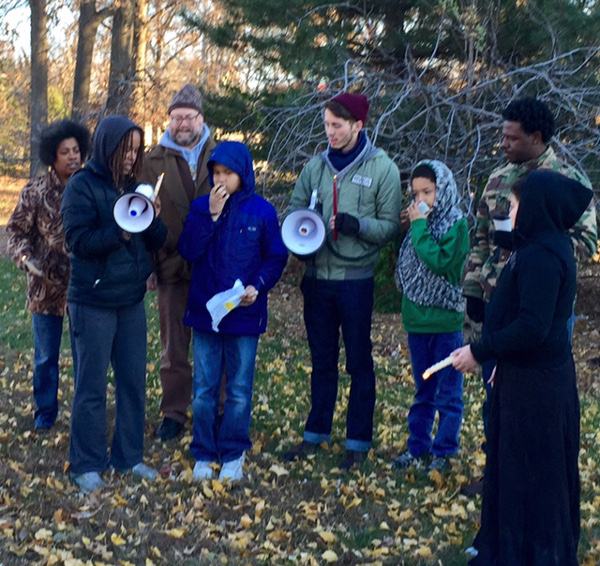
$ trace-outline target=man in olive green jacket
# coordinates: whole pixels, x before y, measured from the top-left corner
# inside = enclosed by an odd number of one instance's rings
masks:
[[[193,85],[187,84],[175,94],[168,109],[169,125],[158,145],[151,150],[145,158],[141,181],[154,185],[159,175],[165,173],[160,191],[161,207],[161,218],[168,230],[167,242],[155,257],[155,272],[149,287],[157,286],[161,344],[162,348],[160,374],[163,395],[161,405],[163,419],[155,435],[163,441],[177,437],[183,429],[192,393],[192,370],[189,358],[189,346],[191,338],[191,329],[182,323],[186,308],[190,277],[190,265],[177,253],[176,246],[192,201],[199,196],[210,192],[207,167],[208,156],[216,145],[204,120],[203,98]]]
[[[316,450],[322,442],[329,442],[338,387],[339,334],[341,328],[346,350],[347,370],[351,377],[351,389],[347,415],[346,456],[339,467],[344,470],[364,460],[371,446],[375,400],[375,378],[370,339],[374,284],[374,269],[379,250],[398,234],[402,199],[398,168],[383,150],[374,147],[363,132],[369,106],[365,95],[342,93],[325,104],[324,122],[329,144],[328,149],[315,157],[306,165],[299,177],[291,198],[291,211],[308,207],[314,190],[327,227],[326,242],[316,254],[307,260],[302,287],[304,298],[304,316],[312,358],[311,397],[312,406],[305,428],[303,441],[282,456],[284,460],[302,459]]]

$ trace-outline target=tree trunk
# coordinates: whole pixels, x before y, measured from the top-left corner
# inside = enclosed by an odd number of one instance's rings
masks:
[[[39,159],[39,147],[41,130],[47,124],[48,116],[48,48],[46,0],[29,0],[31,12],[31,114],[30,157],[30,176],[34,178],[42,169],[42,165]]]
[[[106,8],[96,12],[96,0],[84,0],[81,5],[78,32],[78,39],[73,95],[72,115],[74,119],[84,120],[89,119],[89,98],[93,59],[93,55],[98,27],[102,20],[111,14],[110,10]]]
[[[118,113],[128,115],[131,109],[135,75],[134,49],[133,51],[134,40],[135,0],[122,0],[114,12],[112,32],[110,73],[108,95],[106,110],[108,114]]]
[[[148,27],[148,12],[149,4],[148,0],[137,0],[136,5],[136,10],[134,22],[134,43],[133,47],[135,71],[135,81],[133,86],[132,101],[132,119],[142,126],[147,120],[146,112],[147,112],[145,95],[147,88],[147,75],[146,71],[147,59]]]

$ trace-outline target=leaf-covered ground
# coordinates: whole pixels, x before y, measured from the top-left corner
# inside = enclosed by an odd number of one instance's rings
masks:
[[[31,379],[32,358],[30,320],[24,308],[24,277],[5,259],[0,260],[0,388],[0,562],[4,564],[278,564],[465,564],[464,552],[477,528],[480,500],[469,500],[459,494],[459,487],[481,473],[484,457],[480,450],[482,389],[478,375],[465,377],[465,418],[461,436],[461,449],[448,476],[418,472],[398,473],[388,463],[402,448],[406,438],[406,417],[413,389],[404,337],[398,315],[376,315],[372,333],[378,380],[375,447],[366,463],[347,475],[338,474],[336,464],[343,454],[344,416],[349,381],[343,372],[332,444],[304,463],[284,464],[278,460],[278,454],[299,440],[308,408],[309,358],[301,317],[301,299],[293,273],[272,292],[270,331],[262,338],[258,357],[252,428],[254,447],[248,458],[246,478],[237,486],[222,485],[218,481],[195,483],[190,479],[193,462],[188,450],[190,431],[176,443],[160,443],[151,435],[159,420],[157,313],[152,295],[148,297],[149,334],[148,393],[146,451],[147,461],[161,470],[162,478],[154,484],[107,473],[108,490],[85,497],[70,484],[66,471],[72,382],[68,342],[64,344],[61,371],[60,417],[54,430],[41,434],[33,431]],[[582,391],[582,564],[597,564],[600,560],[598,443],[600,439],[596,375],[600,340],[595,317],[579,320],[575,340]],[[114,413],[111,394],[110,415]]]
[[[465,408],[460,451],[452,463],[452,472],[444,476],[422,472],[399,473],[391,469],[390,462],[402,449],[407,437],[406,418],[414,389],[399,315],[375,315],[372,334],[378,383],[374,447],[367,462],[346,476],[335,468],[343,454],[344,420],[349,381],[340,362],[341,384],[331,445],[304,463],[287,464],[278,460],[278,455],[300,439],[309,404],[310,360],[301,316],[302,299],[298,289],[298,269],[293,266],[271,295],[269,332],[262,337],[258,355],[252,426],[253,449],[247,456],[246,478],[236,486],[191,481],[193,462],[189,453],[190,429],[175,443],[156,442],[152,434],[159,421],[158,338],[155,296],[148,295],[149,341],[146,462],[161,470],[161,479],[153,484],[107,473],[108,489],[85,497],[70,483],[67,472],[70,404],[73,392],[69,344],[66,334],[61,364],[60,415],[56,426],[50,433],[33,432],[31,319],[24,307],[25,278],[7,259],[0,259],[0,538],[0,566],[34,564],[154,565],[322,564],[465,565],[464,549],[469,546],[478,526],[480,499],[469,500],[458,493],[461,486],[481,474],[484,462],[480,413],[483,389],[478,375],[465,376]],[[574,341],[582,403],[582,444],[581,448],[582,516],[581,564],[600,564],[599,386],[597,376],[600,363],[600,310],[596,266],[581,273],[577,323]],[[110,384],[109,415],[114,418],[114,392]]]

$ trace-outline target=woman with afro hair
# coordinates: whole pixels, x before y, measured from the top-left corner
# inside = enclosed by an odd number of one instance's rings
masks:
[[[47,171],[26,184],[7,225],[9,255],[15,264],[27,272],[27,295],[26,306],[32,314],[34,345],[34,362],[33,389],[35,405],[35,430],[50,429],[55,423],[58,412],[59,353],[63,327],[63,318],[67,311],[66,297],[70,271],[60,210],[62,196],[66,185],[72,174],[81,168],[90,146],[90,134],[86,127],[67,119],[54,122],[42,130],[39,151],[40,160],[47,166]]]

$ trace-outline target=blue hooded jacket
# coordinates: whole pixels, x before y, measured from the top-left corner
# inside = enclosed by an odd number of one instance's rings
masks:
[[[61,209],[67,246],[70,253],[71,273],[68,291],[68,301],[103,308],[118,308],[135,304],[143,299],[146,289],[146,280],[152,270],[150,253],[157,250],[165,243],[167,232],[161,220],[157,217],[145,232],[130,235],[129,240],[113,218],[113,206],[120,194],[114,185],[110,165],[110,160],[124,136],[134,128],[142,133],[137,125],[124,116],[113,115],[103,119],[96,129],[93,145],[93,156],[84,169],[73,174],[64,192]],[[132,181],[124,192],[133,191],[137,185]]]
[[[187,308],[183,323],[201,331],[212,332],[211,318],[206,307],[206,302],[216,294],[232,287],[236,279],[240,279],[244,286],[253,285],[259,292],[256,302],[248,307],[239,306],[224,317],[219,326],[219,332],[240,335],[257,335],[266,331],[267,317],[267,293],[280,278],[287,261],[287,251],[281,239],[276,209],[263,198],[255,194],[255,179],[251,155],[246,146],[238,142],[222,142],[211,153],[208,163],[210,185],[214,186],[213,167],[216,162],[235,172],[241,179],[241,188],[231,195],[218,219],[213,222],[209,207],[209,195],[202,196],[193,201],[181,235],[178,242],[178,250],[181,256],[193,264]]]

